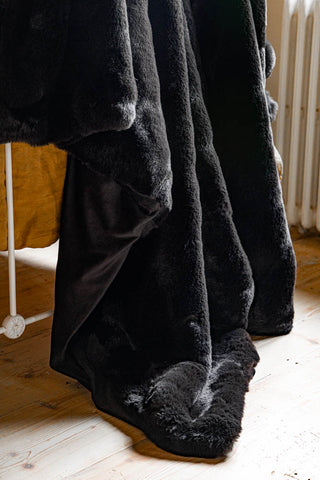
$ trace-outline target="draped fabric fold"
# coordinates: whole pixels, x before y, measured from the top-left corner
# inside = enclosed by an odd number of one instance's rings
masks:
[[[0,8],[1,35],[0,60],[0,110],[1,137],[3,141],[19,140],[38,145],[52,142],[69,153],[63,197],[50,362],[52,368],[77,379],[90,390],[97,407],[142,429],[150,439],[162,448],[181,455],[211,457],[226,455],[239,435],[246,391],[259,358],[249,334],[274,335],[288,333],[292,327],[295,260],[283,206],[270,124],[277,107],[265,89],[265,81],[274,66],[274,51],[265,38],[265,0],[126,0],[108,2],[66,1],[39,13],[35,2],[28,29],[24,29],[23,45],[15,41],[12,54],[3,48],[11,38],[4,25],[5,18],[15,19],[16,30],[23,19],[25,1],[16,0]],[[20,77],[40,58],[46,57],[45,68],[32,80],[23,82]],[[51,36],[40,31],[57,17]],[[8,96],[10,78],[20,82]],[[44,56],[54,43],[55,60]]]

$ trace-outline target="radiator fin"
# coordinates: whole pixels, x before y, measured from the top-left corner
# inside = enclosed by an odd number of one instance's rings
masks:
[[[294,225],[300,224],[305,228],[310,228],[315,226],[320,229],[320,120],[320,0],[285,0],[284,4],[280,64],[279,99],[279,109],[276,142],[284,163],[283,192],[289,224]]]

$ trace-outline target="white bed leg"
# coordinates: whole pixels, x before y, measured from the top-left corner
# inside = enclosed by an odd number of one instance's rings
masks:
[[[10,310],[10,316],[16,316],[17,313],[16,308],[16,286],[15,263],[15,251],[14,228],[13,194],[12,169],[12,157],[11,144],[7,143],[5,146],[6,177],[6,185],[7,207],[8,229],[8,255],[9,277],[9,288]]]
[[[5,157],[6,179],[7,212],[8,224],[8,257],[9,279],[9,291],[10,313],[4,320],[0,329],[0,333],[12,339],[18,338],[23,334],[26,325],[30,324],[48,317],[52,315],[53,311],[49,311],[24,319],[21,315],[17,314],[16,295],[16,281],[15,258],[14,222],[13,195],[12,166],[12,155],[11,144],[7,143],[5,146]]]
[[[16,298],[16,283],[15,260],[14,220],[13,199],[12,165],[12,155],[11,144],[7,143],[5,146],[5,158],[6,180],[7,217],[8,241],[8,259],[9,281],[9,292],[10,314],[4,319],[0,333],[2,333],[9,338],[13,339],[21,336],[25,328],[25,320],[21,315],[17,315]]]

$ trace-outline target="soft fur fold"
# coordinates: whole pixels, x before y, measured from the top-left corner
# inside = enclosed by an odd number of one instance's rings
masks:
[[[194,0],[195,21],[199,25],[198,33],[201,57],[206,86],[207,105],[213,127],[215,144],[227,185],[238,233],[251,265],[255,286],[255,295],[249,316],[249,332],[264,335],[288,333],[292,329],[293,307],[293,299],[292,295],[295,278],[295,258],[285,216],[279,181],[277,174],[271,127],[268,118],[268,106],[264,85],[265,75],[259,55],[259,47],[264,48],[265,36],[258,27],[266,24],[263,15],[266,6],[263,1],[251,3],[256,7],[253,11],[250,0],[232,0],[208,2],[204,0]],[[267,63],[270,70],[269,59]]]
[[[74,141],[98,131],[121,130],[129,128],[134,121],[137,92],[133,71],[131,49],[125,0],[109,0],[105,3],[98,0],[57,0],[53,2],[49,0],[3,0],[0,9],[1,34],[0,55],[0,141],[20,141],[38,145],[68,141]]]
[[[55,369],[77,379],[90,390],[97,407],[142,429],[159,446],[174,453],[191,456],[215,457],[227,454],[240,434],[245,395],[259,357],[248,334],[283,334],[292,328],[295,260],[285,217],[276,165],[270,121],[276,114],[276,105],[264,88],[275,62],[274,51],[265,36],[265,0],[114,0],[107,2],[82,0],[49,2],[3,1],[0,11],[1,40],[0,47],[0,121],[2,141],[19,140],[38,145],[50,141],[69,152],[62,207],[50,364]],[[22,22],[27,26],[18,37]],[[54,56],[46,56],[51,48]]]

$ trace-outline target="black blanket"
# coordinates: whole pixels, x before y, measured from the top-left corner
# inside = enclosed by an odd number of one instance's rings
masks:
[[[280,335],[292,329],[295,259],[284,211],[275,159],[271,123],[277,108],[265,89],[265,80],[274,67],[274,51],[265,38],[266,0],[65,0],[57,1],[5,0],[0,5],[0,135],[2,141],[24,141],[36,146],[52,142],[69,153],[63,198],[50,364],[53,368],[75,378],[89,389],[97,407],[142,429],[160,447],[182,455],[214,457],[226,454],[240,433],[245,393],[259,358],[249,335]]]

